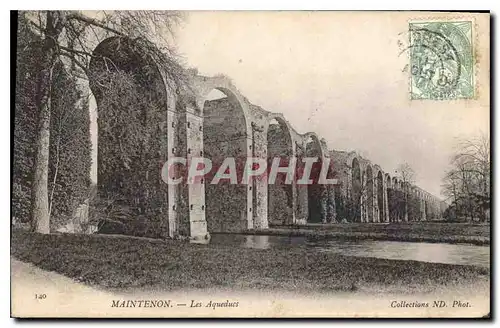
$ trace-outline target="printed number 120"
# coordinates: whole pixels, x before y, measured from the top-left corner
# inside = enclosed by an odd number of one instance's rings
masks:
[[[38,300],[46,299],[46,294],[35,294],[35,299],[40,299]]]

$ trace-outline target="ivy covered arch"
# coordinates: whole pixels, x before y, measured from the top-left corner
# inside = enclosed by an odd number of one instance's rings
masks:
[[[267,153],[267,165],[269,170],[275,158],[279,158],[280,166],[288,166],[296,158],[295,149],[295,144],[291,132],[291,127],[282,114],[272,113],[266,117],[264,129],[266,135]],[[291,184],[285,184],[285,174],[277,175],[276,183],[267,185],[268,191],[267,195],[268,217],[271,224],[280,225],[292,224],[296,215],[296,185],[295,181]]]
[[[160,167],[167,157],[164,141],[166,130],[167,89],[163,75],[156,63],[138,43],[126,37],[112,37],[101,41],[94,50],[89,66],[89,84],[97,104],[97,133],[98,137],[97,178],[98,194],[104,222],[101,226],[105,232],[112,225],[111,231],[141,236],[160,237],[168,237],[168,226],[164,217],[168,211],[168,188],[162,181]]]
[[[238,184],[233,184],[226,180],[222,180],[216,184],[205,183],[205,195],[207,227],[209,232],[232,232],[253,228],[253,218],[254,206],[252,185],[241,184],[246,162],[253,155],[252,140],[251,115],[249,111],[247,100],[243,97],[229,79],[223,76],[207,77],[196,75],[191,77],[192,90],[195,96],[195,114],[200,116],[203,121],[203,130],[202,137],[204,157],[210,159],[213,164],[213,170],[207,180],[212,180],[213,176],[227,158],[234,158],[236,166]],[[220,96],[211,97],[215,89]]]

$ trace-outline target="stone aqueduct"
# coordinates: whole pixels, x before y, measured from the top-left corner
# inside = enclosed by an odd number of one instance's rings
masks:
[[[276,156],[299,159],[304,156],[330,158],[333,169],[330,173],[340,181],[338,185],[299,185],[295,182],[289,185],[268,185],[266,180],[255,180],[249,185],[215,185],[207,183],[168,185],[164,199],[166,211],[160,217],[165,235],[172,237],[179,235],[194,238],[205,238],[210,232],[234,232],[252,229],[265,229],[272,225],[302,225],[310,223],[330,223],[343,221],[372,222],[423,221],[439,217],[443,206],[442,202],[436,197],[416,186],[405,183],[387,173],[379,166],[353,152],[336,151],[314,132],[298,133],[281,113],[273,113],[253,104],[241,94],[228,78],[223,76],[206,77],[190,71],[188,89],[172,92],[165,73],[156,65],[157,78],[165,89],[160,102],[164,108],[163,121],[159,122],[163,128],[164,137],[162,146],[164,150],[158,159],[163,162],[172,157],[182,157],[187,158],[204,156],[215,160],[231,156],[237,158],[257,157],[267,159]],[[129,63],[134,56],[123,56],[124,46],[118,45],[117,38],[109,38],[100,43],[94,52],[98,59],[100,53],[125,70],[136,70],[138,65]],[[411,211],[404,205],[402,211],[394,210],[403,191],[418,201],[418,211]],[[226,97],[213,100],[206,99],[213,90],[221,91]],[[350,203],[351,212],[339,211]],[[154,65],[154,61],[146,59],[142,65]],[[89,66],[98,69],[97,59]],[[298,159],[297,169],[304,164]],[[100,92],[91,87],[94,95]],[[100,102],[96,96],[98,108]]]

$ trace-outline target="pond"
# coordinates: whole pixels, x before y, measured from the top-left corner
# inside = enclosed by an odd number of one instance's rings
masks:
[[[319,252],[329,252],[342,255],[361,257],[370,257],[399,260],[410,260],[426,262],[465,265],[471,265],[489,268],[490,262],[490,247],[473,245],[461,244],[430,243],[420,242],[386,241],[363,240],[353,241],[334,239],[325,239],[319,240],[307,237],[287,236],[253,235],[225,234],[213,234],[209,243],[219,245],[232,245],[240,247],[264,249],[276,248],[305,247],[317,250]]]

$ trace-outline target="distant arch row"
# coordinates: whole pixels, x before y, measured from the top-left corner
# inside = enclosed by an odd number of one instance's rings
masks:
[[[338,211],[342,216],[340,220],[345,220],[349,222],[392,222],[419,221],[439,218],[444,207],[440,200],[412,184],[402,181],[397,177],[383,171],[379,165],[374,164],[360,156],[355,152],[349,152],[332,150],[331,155],[339,172],[341,184],[337,187],[337,195],[339,207]]]
[[[89,85],[96,99],[99,113],[98,187],[104,195],[118,194],[129,204],[133,204],[145,218],[147,234],[172,237],[179,235],[203,239],[211,232],[225,232],[267,228],[271,225],[325,224],[343,221],[385,222],[403,219],[390,207],[403,188],[401,182],[353,152],[343,154],[342,160],[316,132],[297,133],[281,113],[269,112],[253,104],[239,92],[230,79],[224,76],[205,77],[189,71],[185,83],[177,83],[153,58],[142,55],[140,47],[125,38],[115,37],[104,40],[96,47],[89,68]],[[331,160],[326,174],[330,178],[339,178],[339,185],[312,184],[301,187],[298,183],[270,185],[263,179],[254,179],[250,185],[217,184],[164,185],[156,172],[143,162],[147,159],[155,165],[175,157],[193,158],[198,156],[210,158],[216,166],[224,165],[224,158],[235,157],[239,176],[247,169],[245,165],[248,158],[262,158],[269,162],[278,156],[286,166],[292,158],[312,157]],[[144,128],[143,147],[136,147],[137,153],[125,155],[128,161],[125,167],[121,167],[123,146],[116,142],[125,131],[125,127],[109,128],[121,108]],[[105,83],[119,81],[120,73],[125,73],[137,87],[134,91],[135,103],[123,103],[123,98],[116,97],[105,87]],[[417,189],[414,194],[430,203],[430,197]],[[304,168],[302,161],[296,161],[295,174]],[[116,94],[128,91],[122,86],[118,85]],[[210,97],[214,90],[221,93],[220,97]],[[109,161],[119,166],[108,166]]]

